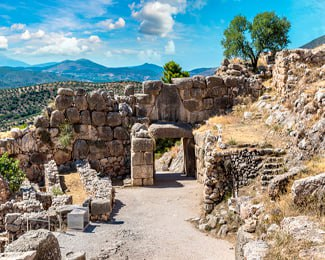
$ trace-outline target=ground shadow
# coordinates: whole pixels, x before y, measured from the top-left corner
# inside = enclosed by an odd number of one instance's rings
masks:
[[[120,210],[122,208],[127,205],[125,204],[121,201],[119,199],[115,199],[115,200],[112,212],[111,211],[110,219],[108,223],[110,224],[119,225],[124,223],[124,221],[120,221],[116,220],[116,216],[117,217]]]
[[[96,233],[93,231],[97,228],[95,227],[98,227],[101,225],[95,225],[91,223],[89,224],[88,225],[84,231],[86,233]]]
[[[162,172],[156,172],[155,175],[155,185],[153,186],[146,186],[146,188],[171,188],[169,187],[176,188],[180,188],[185,186],[178,181],[192,181],[196,179],[192,177],[188,177],[180,173],[174,173],[166,172],[168,173]]]

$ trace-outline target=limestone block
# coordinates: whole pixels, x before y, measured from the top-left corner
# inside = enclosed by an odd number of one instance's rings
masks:
[[[143,184],[143,186],[150,186],[154,185],[154,179],[152,178],[146,178],[142,180]]]
[[[154,100],[153,96],[148,94],[136,94],[135,97],[136,97],[137,103],[144,105],[147,104],[152,104]]]
[[[60,95],[73,96],[74,94],[73,90],[70,88],[59,88],[58,91],[58,95]]]
[[[176,87],[180,90],[191,89],[193,86],[193,79],[189,77],[187,78],[174,78],[172,79],[172,83],[176,85]]]
[[[110,201],[105,199],[93,199],[91,202],[91,210],[90,214],[93,216],[99,215],[110,214],[111,210],[112,210]]]
[[[106,126],[101,126],[97,128],[98,134],[98,138],[105,141],[109,141],[113,140],[113,132],[111,128],[112,127]]]
[[[183,102],[184,108],[191,112],[193,112],[199,110],[200,104],[198,101],[191,99],[192,100],[187,100]]]
[[[67,118],[71,124],[79,123],[80,119],[80,117],[78,109],[74,107],[70,108],[69,107],[66,111],[66,114]]]
[[[162,87],[162,82],[160,81],[144,81],[143,84],[143,93],[146,94],[157,96],[159,93]]]
[[[106,121],[106,113],[104,112],[93,111],[92,114],[92,124],[96,126],[101,126],[105,125]]]
[[[28,152],[37,151],[37,144],[35,139],[32,134],[33,133],[28,133],[24,135],[21,141],[21,150],[24,152]]]
[[[232,88],[237,86],[237,79],[238,78],[229,76],[225,78],[224,81],[226,86]]]
[[[203,92],[201,88],[192,88],[191,91],[191,97],[195,99],[201,99],[203,95]]]
[[[182,138],[186,137],[187,138],[191,138],[193,137],[192,133],[192,129],[190,125],[189,124],[181,123],[171,123],[159,122],[150,125],[149,130],[150,135],[157,139],[162,138]]]
[[[153,152],[145,152],[144,155],[144,163],[148,165],[152,165],[154,162]]]
[[[78,95],[74,97],[74,99],[75,107],[79,110],[87,110],[88,108],[88,104],[86,96],[82,95]]]
[[[193,79],[193,87],[196,88],[205,89],[207,87],[205,77],[203,76],[197,75],[199,76],[194,76]]]
[[[61,111],[66,109],[72,106],[73,102],[73,97],[71,96],[62,95],[58,95],[55,100],[55,107],[59,110]]]
[[[134,166],[144,165],[145,163],[144,157],[144,153],[142,152],[136,152],[134,153],[135,152],[131,153],[131,165]]]
[[[217,87],[224,86],[224,81],[222,77],[218,76],[208,76],[207,78],[206,76],[207,88],[212,88]]]
[[[107,157],[108,157],[109,153],[106,145],[105,142],[101,141],[91,141],[93,142],[89,142],[89,152],[90,150],[89,158],[90,160],[94,160],[101,159]]]
[[[118,127],[114,128],[114,138],[120,140],[128,140],[130,137],[128,132],[127,129],[126,129],[122,127]]]
[[[132,143],[131,141],[132,148],[131,148],[133,152],[152,152],[154,149],[154,140],[146,138],[132,138]]]
[[[214,99],[212,98],[207,98],[203,100],[203,103],[204,109],[212,109],[214,105]]]
[[[65,117],[63,113],[60,111],[56,110],[51,113],[50,124],[51,127],[60,127],[61,124],[64,123],[65,119]]]
[[[110,155],[117,156],[125,155],[124,154],[124,147],[122,142],[118,140],[114,140],[108,143],[108,148]]]
[[[91,92],[91,93],[87,95],[87,99],[88,105],[90,110],[103,111],[107,110],[106,109],[106,104],[104,99],[102,95],[101,95],[97,92]]]
[[[121,125],[122,121],[121,116],[118,112],[109,112],[107,115],[106,121],[107,125],[113,127]]]
[[[132,186],[142,186],[143,184],[142,179],[140,178],[138,179],[132,178]]]
[[[87,110],[83,110],[85,111],[81,111],[80,116],[80,123],[84,125],[90,125],[91,123],[91,119],[90,112]]]
[[[36,128],[40,127],[44,128],[48,128],[49,126],[49,121],[46,117],[42,116],[37,116],[34,121],[34,124]]]
[[[132,178],[136,178],[134,179],[141,178],[153,178],[154,171],[153,166],[154,165],[143,165],[139,166],[134,166],[131,168],[131,172]]]
[[[65,163],[71,160],[71,153],[70,151],[62,150],[58,150],[54,155],[54,159],[57,165],[60,165]]]
[[[94,140],[97,140],[98,136],[97,128],[91,125],[74,125],[74,132],[76,135],[76,139]]]
[[[82,159],[86,159],[89,153],[89,147],[86,141],[84,140],[77,140],[74,145],[73,150],[73,159],[77,160]]]
[[[34,153],[32,153],[30,157],[30,162],[34,164],[44,164],[46,160],[47,159],[45,154],[36,152]]]

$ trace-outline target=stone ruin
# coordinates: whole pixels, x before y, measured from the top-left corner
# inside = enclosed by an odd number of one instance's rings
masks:
[[[206,140],[200,142],[191,129],[196,125],[214,115],[221,115],[231,110],[232,106],[246,99],[256,100],[264,90],[259,79],[246,77],[244,73],[235,73],[208,77],[196,76],[192,78],[174,79],[171,85],[157,81],[148,81],[143,83],[142,94],[134,94],[134,89],[128,85],[124,96],[116,96],[111,92],[99,90],[88,93],[82,89],[73,90],[68,88],[59,89],[54,106],[47,108],[43,114],[35,119],[34,126],[23,130],[15,129],[11,130],[12,138],[0,139],[0,154],[6,153],[19,160],[22,168],[26,173],[29,181],[20,191],[21,196],[9,201],[4,192],[0,198],[7,202],[0,204],[0,231],[6,231],[11,240],[19,238],[29,229],[41,229],[56,230],[67,224],[67,214],[77,207],[72,204],[71,196],[54,194],[62,193],[59,172],[77,170],[88,197],[84,204],[90,209],[91,220],[108,220],[113,207],[114,195],[111,178],[123,178],[130,175],[133,186],[145,186],[154,185],[155,177],[154,158],[155,140],[159,138],[181,138],[184,151],[184,173],[188,176],[195,177],[207,187],[211,176],[205,165],[200,165],[207,154]],[[215,193],[212,204],[210,198],[205,200],[206,209],[217,203],[224,195]],[[64,126],[69,130],[68,144],[61,141]],[[221,185],[219,189],[227,189],[228,185]],[[0,186],[5,183],[0,178]],[[235,70],[240,68],[229,66]]]

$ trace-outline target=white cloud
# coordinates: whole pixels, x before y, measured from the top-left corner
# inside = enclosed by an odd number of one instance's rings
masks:
[[[29,31],[30,30],[25,30],[25,32],[21,34],[21,39],[23,40],[27,40],[31,39],[31,35]]]
[[[199,9],[199,10],[203,8],[203,7],[207,5],[207,0],[195,0],[191,3],[191,7],[194,9]]]
[[[161,59],[161,55],[159,51],[154,50],[150,49],[143,50],[129,49],[113,49],[115,50],[110,50],[105,53],[106,56],[108,57],[112,57],[117,55],[121,56],[128,55],[137,56],[139,60],[144,61],[158,61]]]
[[[123,18],[119,18],[115,23],[112,19],[109,19],[102,21],[98,23],[98,26],[102,27],[108,30],[113,30],[117,29],[122,28],[124,27],[126,23],[124,19]]]
[[[21,23],[14,23],[16,24],[12,24],[10,28],[12,31],[23,31],[26,27],[26,25]]]
[[[174,54],[175,54],[176,48],[175,49],[175,44],[173,40],[169,40],[171,41],[168,41],[165,47],[165,53],[169,55]]]
[[[35,33],[31,35],[34,36],[36,38],[43,38],[45,36],[45,32],[43,30],[39,30]]]
[[[143,7],[138,11],[132,10],[132,16],[140,21],[141,21],[139,31],[144,34],[161,36],[162,37],[166,37],[169,33],[173,31],[173,27],[175,22],[172,16],[179,12],[178,8],[168,3],[164,3],[157,1],[155,2],[151,2],[145,3]],[[172,1],[167,1],[170,2]]]
[[[89,38],[89,42],[94,43],[100,43],[101,41],[100,37],[99,37],[96,35],[91,35]]]
[[[4,36],[0,36],[0,49],[7,49],[8,47],[8,39]]]
[[[50,35],[46,35],[45,39],[44,40],[45,46],[42,46],[35,50],[32,54],[35,55],[75,55],[83,53],[89,51],[90,49],[88,45],[89,41],[89,37],[88,39],[79,39],[75,37],[69,37],[65,35],[61,34],[51,33]]]

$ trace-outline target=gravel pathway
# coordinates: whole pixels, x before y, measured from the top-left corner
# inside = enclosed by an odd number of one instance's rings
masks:
[[[157,174],[156,185],[152,187],[130,188],[117,188],[115,210],[110,223],[93,223],[86,232],[67,231],[69,232],[57,234],[63,255],[71,251],[75,252],[82,251],[87,252],[87,260],[100,255],[102,259],[169,259],[182,260],[211,259],[230,260],[235,258],[233,246],[228,242],[210,237],[194,228],[186,219],[199,216],[200,202],[202,195],[202,186],[192,179],[186,178],[176,174]]]

